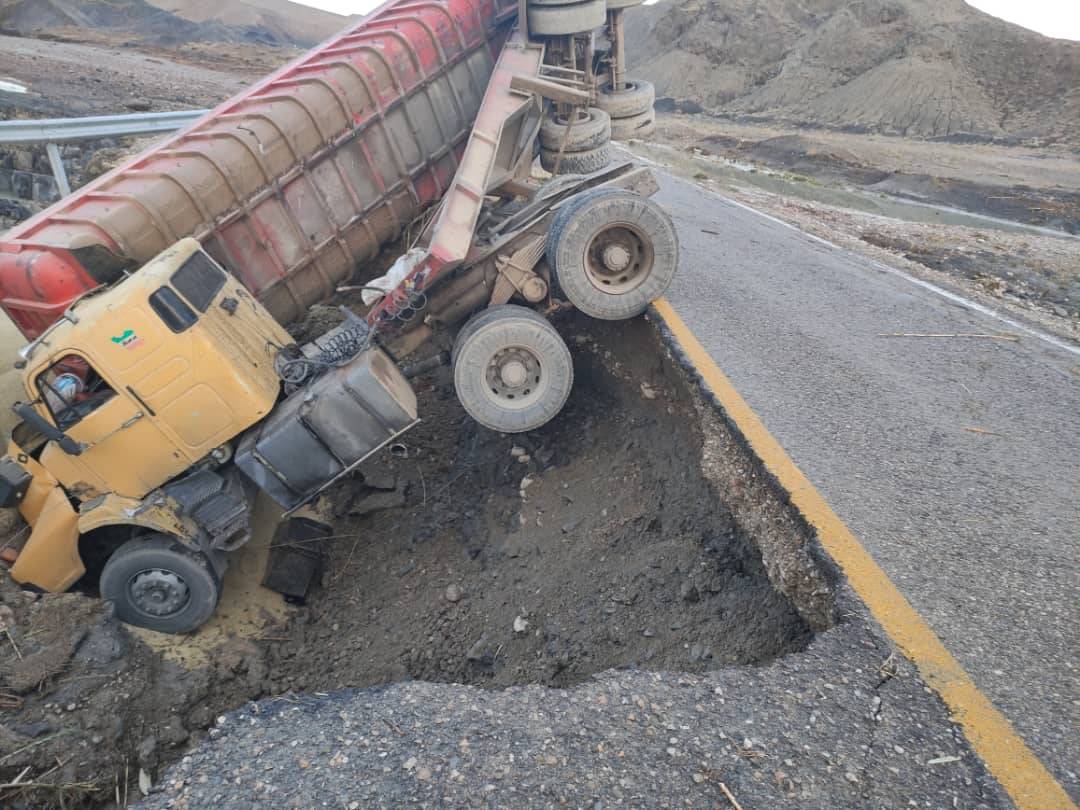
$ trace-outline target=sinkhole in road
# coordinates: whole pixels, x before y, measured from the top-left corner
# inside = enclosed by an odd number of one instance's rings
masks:
[[[193,636],[148,638],[127,633],[99,600],[80,594],[24,595],[11,580],[0,580],[0,603],[12,610],[10,626],[23,658],[0,657],[0,728],[12,731],[0,740],[0,782],[29,773],[28,784],[62,782],[64,806],[110,806],[118,790],[135,791],[140,773],[155,778],[224,713],[259,698],[304,702],[313,693],[421,679],[498,688],[529,683],[565,688],[606,670],[696,671],[762,663],[804,647],[834,620],[834,568],[819,561],[811,533],[720,411],[702,399],[692,374],[668,351],[656,324],[643,319],[609,324],[566,313],[556,320],[574,355],[576,386],[562,415],[529,435],[504,436],[479,427],[460,409],[446,369],[415,380],[424,422],[404,437],[405,453],[385,453],[364,468],[365,480],[351,479],[330,492],[320,510],[334,523],[334,538],[326,542],[327,567],[305,606],[290,613],[258,586],[257,541],[235,560],[231,573],[249,574],[228,608]],[[39,807],[34,787],[0,795],[0,804],[16,795]]]
[[[482,428],[465,416],[454,396],[447,371],[416,381],[424,422],[405,437],[406,457],[387,454],[367,467],[365,484],[339,488],[330,498],[335,534],[322,586],[285,636],[269,647],[267,691],[322,690],[421,679],[500,687],[531,683],[563,687],[613,667],[694,672],[726,665],[762,663],[803,646],[831,621],[831,589],[801,523],[716,410],[702,400],[697,388],[647,319],[608,324],[571,314],[557,322],[575,357],[575,388],[563,413],[545,428],[510,437]]]

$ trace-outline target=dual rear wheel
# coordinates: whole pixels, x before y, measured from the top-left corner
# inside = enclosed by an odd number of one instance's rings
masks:
[[[580,310],[601,320],[621,320],[638,316],[669,287],[677,268],[678,244],[674,226],[665,212],[654,202],[622,190],[600,188],[580,194],[563,204],[551,222],[546,249],[555,288]],[[456,393],[465,410],[482,425],[499,432],[518,433],[533,430],[550,421],[564,406],[573,384],[573,362],[568,348],[554,327],[535,311],[519,305],[502,305],[483,310],[468,321],[458,334],[451,357]]]

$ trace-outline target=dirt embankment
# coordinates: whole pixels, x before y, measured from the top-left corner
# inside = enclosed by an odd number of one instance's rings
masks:
[[[571,685],[612,667],[698,672],[730,665],[758,664],[801,648],[833,621],[831,581],[811,557],[806,531],[713,412],[701,405],[692,385],[644,320],[609,325],[572,315],[558,323],[574,350],[576,385],[565,412],[542,430],[516,437],[495,434],[472,423],[458,405],[445,370],[416,381],[424,422],[359,477],[336,488],[320,509],[334,524],[325,576],[304,607],[248,636],[224,637],[204,666],[186,669],[125,631],[92,595],[29,596],[7,581],[0,588],[0,661],[0,803],[13,807],[105,805],[118,794],[134,796],[140,777],[154,783],[165,766],[211,725],[218,714],[256,698],[422,679],[497,687],[522,684]],[[319,309],[314,318],[331,321],[330,310]],[[179,643],[197,647],[199,636]]]
[[[233,0],[224,4],[199,0],[78,0],[0,0],[0,29],[25,35],[34,35],[62,28],[112,33],[125,36],[142,44],[173,45],[192,41],[277,45],[311,46],[335,33],[348,23],[349,18],[282,0]]]

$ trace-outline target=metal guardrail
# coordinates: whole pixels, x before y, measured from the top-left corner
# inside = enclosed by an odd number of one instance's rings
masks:
[[[205,115],[209,110],[186,110],[182,111],[157,112],[61,119],[33,119],[0,121],[0,144],[44,143],[56,183],[61,194],[65,196],[71,193],[70,187],[57,144],[68,141],[172,132],[193,123]]]
[[[67,141],[157,133],[174,131],[194,122],[206,114],[209,110],[185,110],[181,111],[142,113],[75,118],[14,120],[0,121],[0,144],[33,143],[55,143]]]

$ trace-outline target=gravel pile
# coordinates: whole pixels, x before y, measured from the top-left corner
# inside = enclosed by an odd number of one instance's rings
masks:
[[[820,636],[807,651],[789,655],[764,668],[730,668],[704,674],[609,672],[567,691],[531,686],[494,691],[456,685],[411,682],[386,687],[264,700],[219,718],[206,741],[168,770],[141,806],[146,808],[261,807],[602,807],[883,808],[1005,808],[1011,806],[971,752],[939,702],[859,618]]]

